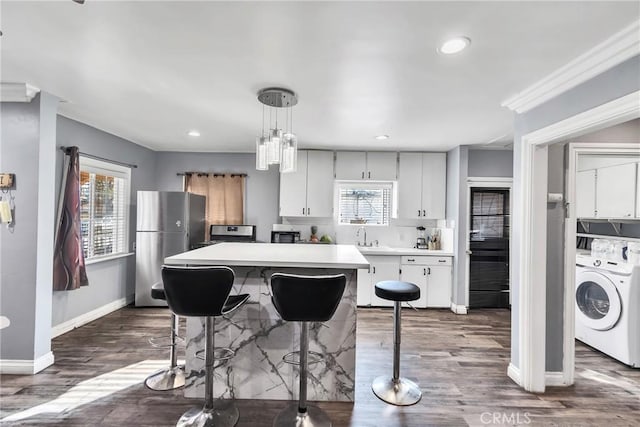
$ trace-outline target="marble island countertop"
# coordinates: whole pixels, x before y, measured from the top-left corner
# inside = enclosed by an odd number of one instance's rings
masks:
[[[168,265],[223,265],[230,266],[275,267],[324,268],[357,269],[369,267],[369,263],[354,245],[312,245],[257,243],[236,243],[226,242],[193,250],[165,258],[164,262]]]
[[[433,250],[410,248],[397,248],[382,246],[373,246],[371,247],[357,246],[357,249],[364,255],[380,255],[401,256],[405,255],[412,256],[453,256],[453,253],[445,250]]]

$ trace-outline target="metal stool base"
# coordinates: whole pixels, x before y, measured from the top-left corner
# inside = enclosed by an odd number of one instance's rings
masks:
[[[392,377],[384,376],[380,376],[375,379],[372,384],[372,389],[374,393],[378,398],[387,403],[398,406],[407,406],[415,404],[420,401],[422,394],[418,385],[412,381],[402,377],[395,381],[394,381]]]
[[[307,412],[302,414],[298,412],[298,405],[294,404],[289,406],[278,414],[273,423],[273,427],[331,427],[332,425],[331,421],[326,413],[318,407],[307,405]]]
[[[233,427],[237,424],[239,417],[239,412],[235,405],[230,401],[224,401],[216,400],[212,409],[198,408],[194,408],[186,412],[177,422],[176,427]]]
[[[146,378],[145,384],[149,389],[157,391],[166,391],[180,388],[185,385],[185,375],[183,366],[175,366],[177,367],[161,370],[155,373]]]

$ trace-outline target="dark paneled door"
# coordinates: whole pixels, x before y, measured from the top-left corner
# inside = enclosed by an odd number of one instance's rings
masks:
[[[469,304],[471,308],[509,308],[509,243],[510,233],[509,190],[502,188],[493,188],[471,187],[470,220],[469,253]]]

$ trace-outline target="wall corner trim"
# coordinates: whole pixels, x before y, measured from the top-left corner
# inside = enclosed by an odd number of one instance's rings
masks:
[[[49,352],[34,360],[3,359],[0,360],[0,374],[23,375],[32,375],[37,373],[52,365],[54,362],[54,356],[52,352]]]
[[[133,302],[133,296],[128,296],[111,302],[88,312],[52,327],[52,339],[66,333],[74,329],[96,320]]]
[[[569,386],[565,380],[564,373],[561,371],[546,371],[545,374],[545,386]]]
[[[27,83],[4,83],[0,83],[0,102],[31,102],[36,95],[40,92],[40,89]]]
[[[640,54],[640,20],[636,20],[631,24],[547,76],[515,95],[502,102],[501,106],[506,107],[515,112],[521,114],[561,94],[633,57]]]
[[[450,307],[452,312],[456,314],[464,314],[464,315],[468,314],[467,307],[464,305],[458,305],[452,302]]]
[[[508,367],[507,372],[508,377],[512,379],[517,385],[522,386],[522,383],[520,369],[511,363],[510,363]]]

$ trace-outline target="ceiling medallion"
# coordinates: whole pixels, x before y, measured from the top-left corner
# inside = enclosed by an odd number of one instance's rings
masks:
[[[297,137],[292,131],[292,107],[296,105],[298,101],[297,96],[293,91],[283,88],[272,87],[263,89],[258,92],[258,99],[263,105],[262,132],[256,139],[256,170],[268,170],[270,165],[279,163],[279,169],[281,173],[295,172],[297,168]],[[278,112],[281,108],[285,110],[281,114],[284,119],[284,131],[278,126]],[[268,113],[268,125],[267,132],[265,132],[265,121],[266,113]]]

